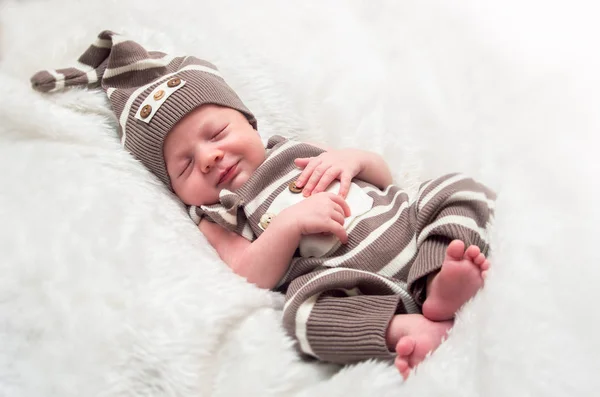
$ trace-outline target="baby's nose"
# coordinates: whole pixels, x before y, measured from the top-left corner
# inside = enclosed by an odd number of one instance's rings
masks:
[[[208,173],[214,166],[216,163],[222,159],[222,155],[219,153],[215,153],[209,156],[206,156],[206,159],[202,165],[202,170],[204,173]]]

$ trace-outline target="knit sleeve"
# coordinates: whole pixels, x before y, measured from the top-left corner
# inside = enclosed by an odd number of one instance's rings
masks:
[[[190,207],[189,212],[191,218],[197,225],[204,218],[225,228],[251,241],[256,238],[244,213],[240,198],[235,194],[228,191],[222,191],[220,197],[220,202],[215,204],[197,207]]]
[[[275,149],[275,148],[280,146],[289,140],[289,139],[284,137],[280,135],[273,135],[268,139],[266,149],[269,150]]]

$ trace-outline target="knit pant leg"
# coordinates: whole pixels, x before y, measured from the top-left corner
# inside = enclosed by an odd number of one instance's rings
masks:
[[[416,228],[418,253],[410,269],[408,277],[408,288],[416,302],[420,305],[424,302],[427,276],[440,269],[450,242],[456,239],[461,240],[465,243],[465,247],[476,244],[486,256],[489,252],[489,243],[488,229],[493,217],[495,194],[488,188],[472,179],[460,174],[449,174],[423,184],[415,201],[411,208],[415,220]]]
[[[392,279],[368,272],[345,268],[333,268],[313,272],[293,280],[287,290],[283,321],[286,332],[296,340],[296,346],[301,353],[326,361],[343,364],[347,364],[373,358],[387,360],[393,359],[395,355],[387,348],[386,335],[390,321],[395,314],[407,312],[402,299],[413,301],[407,291],[401,291]]]

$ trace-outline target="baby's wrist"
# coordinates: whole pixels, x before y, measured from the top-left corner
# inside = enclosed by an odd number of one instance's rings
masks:
[[[358,149],[354,149],[353,154],[354,159],[355,157],[356,163],[356,175],[360,174],[361,173],[366,170],[370,163],[370,153],[366,151]]]
[[[275,217],[271,223],[270,227],[276,226],[273,228],[276,229],[278,233],[284,234],[291,238],[297,237],[298,239],[302,236],[302,231],[300,225],[298,221],[298,217],[293,214],[289,207],[281,212]]]

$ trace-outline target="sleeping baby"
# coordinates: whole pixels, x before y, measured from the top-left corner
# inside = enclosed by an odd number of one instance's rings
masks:
[[[332,149],[275,135],[264,144],[257,130],[257,121],[211,63],[192,56],[177,57],[149,50],[115,32],[103,31],[73,67],[36,73],[31,80],[34,88],[45,93],[71,86],[103,87],[119,122],[122,145],[185,203],[191,217],[223,261],[232,271],[259,287],[284,292],[283,326],[303,356],[347,365],[368,359],[392,360],[403,377],[439,346],[452,326],[455,313],[482,288],[489,264],[488,228],[493,216],[495,193],[463,174],[449,174],[423,183],[413,198],[393,183],[389,167],[380,155],[360,149]]]

